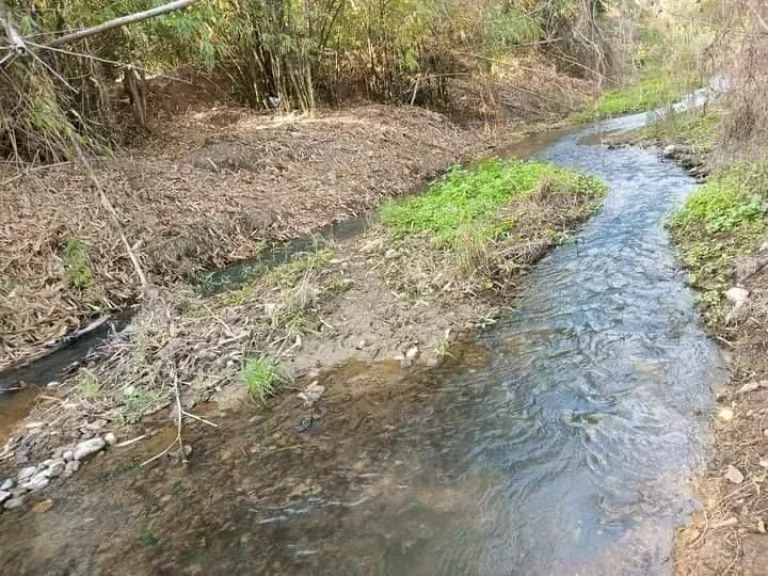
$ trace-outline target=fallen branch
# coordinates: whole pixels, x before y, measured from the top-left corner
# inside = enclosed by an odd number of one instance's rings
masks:
[[[116,18],[102,23],[98,25],[60,36],[47,44],[48,47],[56,47],[71,43],[106,31],[152,18],[161,15],[180,10],[193,4],[198,0],[175,0],[168,4],[140,12]]]
[[[177,431],[176,436],[171,444],[170,444],[161,452],[140,464],[140,467],[143,467],[165,455],[178,443],[179,449],[179,453],[183,461],[186,462],[182,437],[182,431],[183,411],[181,401],[181,395],[178,381],[178,377],[174,374],[174,385],[175,399],[177,406]]]

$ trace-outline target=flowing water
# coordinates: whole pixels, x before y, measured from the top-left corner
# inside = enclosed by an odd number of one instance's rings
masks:
[[[247,480],[270,464],[245,459],[236,469],[206,463],[207,453],[191,472],[198,496],[166,521],[166,529],[190,535],[172,555],[169,535],[163,558],[173,558],[171,569],[149,559],[142,570],[153,573],[278,574],[595,575],[670,574],[673,531],[695,507],[695,497],[686,480],[699,469],[708,449],[714,386],[727,380],[727,371],[718,351],[700,327],[693,296],[677,266],[662,222],[696,184],[674,164],[661,162],[654,151],[631,148],[612,150],[582,143],[594,128],[565,134],[539,151],[537,156],[598,175],[611,186],[602,211],[587,224],[575,242],[558,248],[537,267],[514,312],[479,339],[486,353],[470,363],[458,360],[452,367],[400,378],[430,379],[430,395],[396,410],[395,425],[371,432],[362,419],[344,439],[321,427],[316,433],[346,455],[345,482],[337,483],[338,459],[330,472],[321,458],[285,461],[307,474],[290,506],[265,508],[244,503],[260,501]],[[393,376],[374,367],[331,376],[346,383],[362,378],[368,385]],[[122,510],[118,498],[108,504],[129,519],[140,504],[134,499]],[[603,128],[628,128],[643,122],[640,116],[614,121]],[[25,537],[44,542],[54,520]],[[85,499],[82,504],[84,516],[107,504]],[[77,537],[84,540],[106,530],[97,524]],[[284,483],[296,482],[296,474],[281,464]],[[259,440],[246,430],[241,432],[244,445]],[[146,499],[159,490],[135,489]],[[142,512],[151,516],[147,500]]]

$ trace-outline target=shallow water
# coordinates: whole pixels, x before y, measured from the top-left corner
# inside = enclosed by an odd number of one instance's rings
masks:
[[[66,561],[72,569],[123,566],[119,573],[292,574],[472,574],[485,575],[670,574],[673,531],[695,507],[695,497],[685,480],[700,468],[710,440],[709,417],[714,406],[711,388],[728,378],[718,350],[699,327],[693,294],[685,286],[662,222],[696,185],[678,166],[660,161],[653,151],[630,148],[615,150],[581,143],[593,128],[537,140],[538,156],[599,175],[611,185],[603,209],[570,244],[558,248],[538,266],[512,314],[479,339],[487,353],[459,358],[449,367],[409,375],[387,365],[340,370],[326,377],[351,398],[342,403],[337,420],[328,415],[302,436],[293,432],[294,421],[262,427],[243,414],[233,416],[219,436],[203,440],[189,468],[175,472],[156,471],[130,479],[106,466],[90,465],[67,490],[72,493],[62,507],[17,524],[19,541],[0,545],[13,567],[34,570]],[[391,402],[379,401],[379,383],[395,381],[411,395],[384,394]],[[610,123],[600,129],[624,129],[643,122],[641,115]],[[284,489],[290,504],[273,505],[268,495]],[[188,487],[183,504],[174,504],[179,482]],[[264,453],[265,438],[281,447]],[[83,500],[70,497],[83,485]],[[265,485],[262,477],[273,478],[275,486]],[[527,144],[510,154],[533,150]]]
[[[693,296],[675,262],[663,221],[671,209],[680,204],[696,184],[674,164],[661,162],[654,151],[629,148],[614,150],[581,144],[585,131],[567,134],[537,156],[599,175],[611,186],[603,211],[588,223],[575,242],[557,250],[540,264],[514,312],[481,340],[490,351],[489,360],[477,371],[443,374],[436,401],[398,431],[398,444],[411,455],[407,468],[393,475],[394,493],[380,494],[348,513],[342,529],[315,543],[303,538],[307,522],[323,522],[321,510],[313,520],[285,520],[281,539],[286,556],[299,541],[322,557],[324,547],[341,547],[349,573],[405,574],[669,574],[672,569],[670,555],[674,529],[695,507],[695,498],[685,480],[701,466],[710,438],[708,419],[714,405],[711,388],[728,378],[720,353],[700,327]],[[625,129],[643,121],[641,115],[608,124],[605,129]],[[334,574],[338,555],[330,563],[314,562],[312,573]]]

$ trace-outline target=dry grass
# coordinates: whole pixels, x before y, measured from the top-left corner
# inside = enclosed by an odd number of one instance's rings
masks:
[[[476,141],[476,136],[453,125],[442,116],[419,109],[399,109],[371,106],[346,112],[321,115],[315,118],[283,117],[272,119],[239,110],[227,116],[216,110],[176,120],[161,136],[100,166],[97,173],[117,211],[129,242],[134,245],[150,282],[163,285],[194,277],[203,270],[218,268],[256,253],[261,241],[295,237],[332,222],[346,220],[379,203],[383,196],[402,194],[461,157]],[[118,308],[136,297],[139,286],[124,250],[86,175],[72,165],[58,165],[17,177],[0,187],[0,273],[0,368],[6,367],[79,326],[85,318]],[[91,279],[87,286],[73,286],[67,279],[64,250],[71,242],[82,244]]]
[[[209,297],[201,297],[191,289],[151,287],[141,310],[126,330],[99,350],[99,359],[81,370],[69,384],[68,391],[90,406],[89,411],[102,414],[117,414],[132,421],[167,404],[173,393],[173,383],[177,378],[185,398],[206,399],[216,391],[241,379],[249,362],[254,358],[279,359],[298,345],[303,334],[318,330],[321,324],[319,314],[322,302],[335,293],[335,271],[327,266],[333,257],[333,251],[325,250],[308,256],[301,256],[268,272],[260,278],[236,290]]]

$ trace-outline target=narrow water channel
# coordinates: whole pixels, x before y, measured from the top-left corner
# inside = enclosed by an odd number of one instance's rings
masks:
[[[174,495],[180,482],[195,496],[177,506],[141,478],[113,486],[114,498],[105,498],[110,488],[93,483],[117,479],[119,472],[85,475],[82,500],[74,487],[64,508],[24,522],[18,536],[31,548],[0,541],[0,561],[10,558],[15,568],[35,565],[29,557],[51,551],[43,565],[52,567],[58,558],[74,571],[93,567],[88,559],[109,558],[129,566],[118,573],[464,575],[627,575],[670,574],[673,531],[697,505],[687,479],[698,471],[708,450],[714,387],[728,378],[720,353],[700,327],[693,296],[677,266],[663,222],[670,210],[679,205],[696,184],[677,166],[659,160],[656,151],[583,144],[593,128],[562,135],[536,155],[601,176],[611,186],[602,211],[586,225],[576,241],[557,249],[539,265],[512,313],[479,339],[486,354],[425,375],[433,388],[427,399],[395,410],[395,425],[376,430],[376,442],[368,441],[365,418],[355,425],[353,436],[340,439],[320,426],[317,434],[350,458],[343,469],[328,470],[320,460],[282,453],[276,481],[296,485],[291,506],[264,508],[248,479],[278,460],[252,460],[253,448],[235,448],[226,433],[173,486]],[[391,377],[381,366],[333,376],[372,383]],[[143,532],[120,544],[119,530],[138,522]],[[244,426],[238,441],[250,447],[264,439]],[[641,115],[614,122],[603,128],[625,128],[643,123]],[[72,543],[55,547],[65,537]]]

